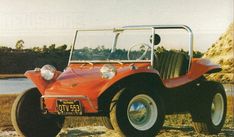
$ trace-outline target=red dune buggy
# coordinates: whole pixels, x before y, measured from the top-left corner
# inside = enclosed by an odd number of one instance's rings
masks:
[[[37,68],[26,72],[25,76],[35,84],[36,88],[29,89],[17,97],[13,106],[11,115],[14,128],[20,135],[30,137],[49,137],[56,136],[60,131],[63,125],[65,116],[96,116],[101,117],[103,123],[107,128],[116,130],[121,136],[155,136],[160,130],[163,125],[165,115],[181,113],[190,113],[194,124],[194,129],[198,132],[203,133],[214,134],[219,133],[224,124],[226,112],[226,97],[224,89],[220,83],[206,80],[204,74],[217,72],[221,70],[220,66],[212,63],[209,60],[201,58],[193,58],[193,34],[190,28],[184,25],[146,25],[144,26],[128,26],[120,28],[108,29],[93,29],[77,30],[71,50],[68,66],[63,72],[58,71],[51,65],[46,65],[41,68]],[[160,42],[162,37],[155,33],[159,30],[167,30],[170,29],[178,29],[187,31],[189,50],[188,55],[177,51],[157,52],[155,49]]]

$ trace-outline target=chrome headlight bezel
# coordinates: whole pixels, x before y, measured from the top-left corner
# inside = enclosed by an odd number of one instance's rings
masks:
[[[111,79],[116,75],[117,71],[115,67],[116,66],[114,66],[110,64],[105,64],[105,66],[104,64],[100,70],[101,74],[102,74],[102,78],[109,79]]]
[[[48,81],[53,79],[56,71],[56,68],[54,66],[50,65],[46,64],[48,65],[44,65],[40,70],[40,73],[43,79]]]

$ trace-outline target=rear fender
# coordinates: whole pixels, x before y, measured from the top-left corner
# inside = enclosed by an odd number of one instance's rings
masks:
[[[195,58],[192,60],[191,67],[191,68],[188,73],[182,76],[175,78],[163,80],[164,85],[168,88],[173,88],[184,85],[196,80],[205,74],[210,73],[218,72],[222,70],[220,65],[212,63],[212,62],[207,59],[201,58]]]
[[[218,72],[222,70],[220,65],[219,64],[215,64],[210,61],[210,60],[203,58],[194,58],[192,61],[192,65],[190,70],[188,74],[189,76],[193,78],[193,77],[196,78],[202,76],[204,74],[209,73],[213,73]]]

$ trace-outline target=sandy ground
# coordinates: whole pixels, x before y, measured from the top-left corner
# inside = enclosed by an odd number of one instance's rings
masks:
[[[70,128],[65,128],[61,130],[57,137],[119,137],[117,133],[112,130],[109,130],[107,129],[103,126],[84,126],[86,127]],[[234,128],[226,128],[222,129],[222,132],[217,135],[204,135],[195,133],[192,127],[174,127],[164,126],[160,133],[159,133],[158,137],[166,137],[170,136],[177,137],[192,137],[190,136],[197,137],[234,137]],[[15,131],[1,131],[0,133],[0,137],[18,137],[18,136]]]
[[[217,135],[211,135],[209,136],[198,134],[193,130],[192,126],[192,122],[191,115],[189,114],[166,115],[164,125],[161,131],[158,136],[161,137],[234,137],[234,123],[233,98],[228,98],[228,111],[224,127],[221,132]],[[58,135],[57,137],[118,137],[117,133],[112,130],[109,130],[104,127],[99,125],[103,125],[98,117],[66,117],[64,125],[64,127]],[[12,126],[10,118],[10,111],[11,105],[16,95],[10,95],[6,96],[7,95],[0,97],[0,106],[2,107],[0,113],[0,137],[18,137]]]

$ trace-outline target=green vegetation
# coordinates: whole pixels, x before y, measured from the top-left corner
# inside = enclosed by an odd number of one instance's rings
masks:
[[[23,49],[23,44],[22,40],[20,43],[19,40],[16,44],[16,49],[14,49],[7,47],[0,47],[0,66],[1,66],[0,70],[0,74],[21,74],[25,72],[27,70],[33,69],[36,67],[41,67],[46,64],[51,64],[55,66],[58,70],[62,70],[66,67],[70,51],[65,49],[67,49],[67,45],[58,46],[57,48],[55,44],[53,44],[48,47],[46,45],[42,48],[38,47],[34,47],[30,49]]]
[[[1,46],[0,47],[0,74],[22,74],[27,70],[31,70],[37,67],[41,67],[46,64],[50,64],[54,66],[59,70],[62,71],[66,66],[68,62],[70,51],[70,49],[67,49],[67,45],[56,46],[55,44],[51,44],[50,46],[43,45],[45,46],[39,47],[38,46],[28,49],[24,49],[24,41],[22,40],[18,40],[15,45],[15,49],[7,47]],[[75,50],[73,55],[74,59],[84,60],[107,59],[127,59],[127,50],[117,49],[114,53],[110,54],[111,50],[112,49],[108,49],[103,46],[98,46],[97,48],[93,49],[86,47],[79,49]],[[139,57],[142,55],[142,51],[132,51],[131,58],[133,59]],[[167,52],[170,50],[168,50],[163,47],[158,47],[155,52]],[[203,54],[200,52],[196,51],[195,53],[194,51],[194,57],[201,57]],[[180,50],[175,50],[186,54],[188,54],[188,52],[182,49]]]

